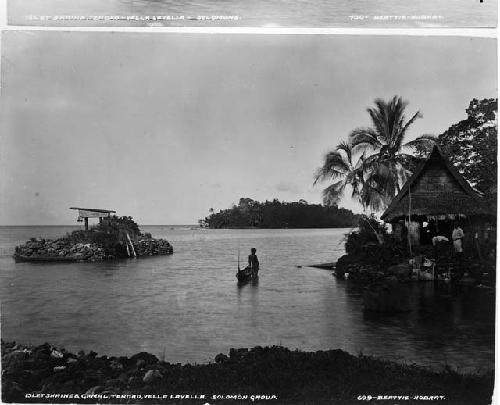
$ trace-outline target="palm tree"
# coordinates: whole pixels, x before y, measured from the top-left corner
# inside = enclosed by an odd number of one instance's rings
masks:
[[[325,157],[323,166],[319,168],[315,176],[314,186],[318,181],[333,181],[332,184],[323,190],[323,201],[325,205],[336,205],[344,194],[346,186],[350,185],[352,189],[352,197],[358,200],[362,205],[365,210],[368,207],[378,210],[382,201],[380,193],[365,181],[365,155],[363,154],[356,160],[354,155],[352,146],[343,140],[334,150],[329,152]]]
[[[433,141],[435,137],[424,135],[408,143],[404,143],[406,133],[410,127],[422,114],[418,111],[412,115],[410,119],[406,120],[405,112],[408,102],[395,95],[391,100],[387,102],[379,98],[374,101],[375,107],[366,109],[372,122],[372,127],[356,128],[348,137],[354,151],[360,150],[366,153],[374,152],[365,159],[365,168],[367,175],[366,181],[383,196],[386,204],[398,193],[414,167],[417,160],[414,156],[403,152],[404,149],[413,148]]]

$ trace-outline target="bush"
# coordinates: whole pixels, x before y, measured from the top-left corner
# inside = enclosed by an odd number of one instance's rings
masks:
[[[365,216],[361,217],[358,224],[358,228],[347,235],[345,246],[346,253],[356,261],[369,263],[383,269],[390,265],[398,263],[407,256],[406,248],[404,244],[397,241],[387,233],[386,224],[378,222],[372,213],[371,217]]]
[[[97,230],[112,234],[116,234],[117,236],[124,235],[128,233],[130,237],[134,240],[141,237],[141,233],[138,224],[129,216],[124,216],[120,217],[114,216],[103,219],[102,223],[97,225],[93,229]]]
[[[66,241],[72,244],[76,244],[81,243],[85,244],[90,243],[96,244],[105,250],[105,254],[120,257],[127,257],[126,244],[126,235],[128,234],[133,241],[137,241],[142,236],[138,224],[129,216],[118,217],[114,216],[108,218],[104,218],[102,222],[87,231],[83,230],[78,230],[66,235]]]
[[[356,255],[361,253],[369,246],[376,246],[380,245],[379,237],[385,239],[387,236],[387,230],[385,224],[378,222],[378,221],[373,214],[369,217],[364,215],[359,218],[357,229],[351,232],[347,237],[345,248],[347,254],[352,255]]]

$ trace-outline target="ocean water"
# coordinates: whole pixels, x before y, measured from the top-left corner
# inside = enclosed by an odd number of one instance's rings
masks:
[[[348,229],[214,230],[164,226],[143,226],[142,230],[167,239],[174,245],[174,255],[99,263],[47,264],[15,263],[11,256],[15,246],[31,237],[53,237],[63,235],[75,227],[0,227],[0,267],[1,333],[3,339],[36,344],[47,342],[75,351],[90,350],[109,355],[129,355],[146,350],[171,362],[207,362],[220,352],[227,353],[230,348],[281,344],[291,348],[312,350],[341,348],[355,354],[360,352],[406,363],[415,363],[440,369],[447,364],[461,371],[483,371],[494,368],[494,293],[484,289],[456,295],[435,289],[433,283],[415,283],[408,286],[412,304],[412,312],[396,315],[371,315],[362,310],[362,289],[331,277],[331,272],[305,266],[312,263],[334,261],[343,254],[343,238]],[[238,287],[235,276],[239,248],[243,262],[251,247],[255,247],[261,263],[259,282]]]
[[[297,0],[293,1],[275,0],[200,0],[194,1],[160,0],[8,0],[8,18],[10,24],[21,25],[60,25],[107,26],[111,25],[126,26],[197,26],[306,27],[495,27],[497,23],[497,0],[491,0],[442,0]],[[93,20],[100,16],[169,16],[178,18],[183,15],[185,19],[151,21],[145,20]],[[238,16],[239,20],[198,20],[197,16]],[[84,20],[54,18],[65,16],[84,16]],[[376,18],[382,16],[391,17],[391,20]],[[51,19],[39,19],[44,15]]]

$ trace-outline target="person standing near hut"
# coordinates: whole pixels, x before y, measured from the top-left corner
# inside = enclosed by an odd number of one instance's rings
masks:
[[[455,223],[452,235],[453,244],[455,252],[458,257],[461,257],[463,252],[463,243],[464,233],[462,229],[460,227],[458,223]]]

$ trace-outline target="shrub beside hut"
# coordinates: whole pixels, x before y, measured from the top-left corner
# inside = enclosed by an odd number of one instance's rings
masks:
[[[16,261],[39,262],[69,262],[84,261],[91,262],[107,260],[118,258],[139,257],[159,255],[168,255],[173,253],[173,246],[167,240],[154,238],[148,233],[142,233],[137,224],[130,216],[119,217],[111,214],[110,210],[85,210],[84,214],[90,212],[100,216],[99,223],[89,228],[88,223],[89,217],[85,217],[85,229],[72,231],[65,236],[57,239],[37,239],[33,238],[22,245],[16,247],[13,257]]]

